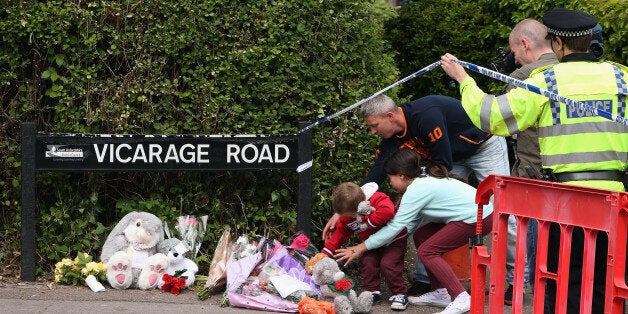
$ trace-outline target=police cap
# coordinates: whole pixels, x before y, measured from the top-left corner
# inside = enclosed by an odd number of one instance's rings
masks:
[[[546,12],[542,19],[543,24],[547,26],[548,34],[552,34],[561,37],[577,37],[587,35],[592,33],[592,30],[596,25],[598,23],[595,17],[588,13],[577,10],[573,10],[562,8],[557,8]]]

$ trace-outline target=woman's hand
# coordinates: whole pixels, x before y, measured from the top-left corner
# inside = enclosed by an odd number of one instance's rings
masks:
[[[334,258],[339,262],[347,260],[344,264],[345,267],[352,261],[360,258],[367,250],[366,246],[364,242],[363,242],[355,246],[350,247],[343,249],[337,249],[335,252]]]

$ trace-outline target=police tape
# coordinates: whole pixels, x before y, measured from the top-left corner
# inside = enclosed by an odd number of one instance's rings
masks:
[[[625,118],[597,108],[597,107],[588,105],[585,103],[570,99],[565,97],[522,81],[492,70],[467,62],[455,59],[451,60],[464,67],[474,71],[496,79],[509,84],[517,86],[546,97],[552,100],[562,102],[570,106],[576,107],[580,110],[590,112],[593,114],[624,125],[628,126],[628,120]],[[373,94],[333,114],[320,119],[316,122],[309,125],[299,130],[298,133],[304,132],[345,113],[355,108],[394,87],[404,83],[425,73],[439,66],[441,61],[437,61],[420,70],[396,82]]]
[[[357,107],[367,101],[372,99],[377,96],[394,87],[404,83],[425,73],[435,68],[440,65],[440,61],[437,61],[414,73],[396,82],[373,94],[333,114],[320,119],[318,121],[307,126],[298,131],[298,134],[309,130],[340,115]]]
[[[489,69],[467,62],[456,59],[451,60],[466,68],[485,75],[499,80],[506,83],[517,86],[546,97],[552,100],[562,102],[570,106],[576,106],[579,110],[591,112],[595,115],[602,117],[621,124],[628,126],[628,122],[625,118],[597,108],[597,107],[588,105],[582,102],[576,101],[540,88],[522,81]]]

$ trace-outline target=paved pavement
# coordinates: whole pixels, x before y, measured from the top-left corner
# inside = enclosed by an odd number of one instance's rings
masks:
[[[115,290],[108,287],[106,291],[100,292],[92,292],[88,287],[80,286],[68,286],[42,282],[28,282],[10,283],[0,281],[0,313],[46,313],[55,314],[60,313],[149,313],[153,312],[166,313],[226,313],[230,314],[253,313],[261,313],[263,312],[231,307],[221,307],[220,302],[222,298],[222,294],[214,295],[203,301],[198,299],[195,292],[191,290],[184,290],[179,296],[157,290],[146,291],[138,290]],[[434,307],[410,305],[405,313],[434,313],[443,309]],[[374,306],[372,313],[400,313],[390,309],[387,301]],[[527,295],[523,313],[531,313],[531,296]],[[511,313],[511,308],[506,306],[505,313]]]

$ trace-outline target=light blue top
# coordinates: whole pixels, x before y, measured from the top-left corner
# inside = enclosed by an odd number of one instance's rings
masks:
[[[476,189],[469,185],[456,179],[448,178],[436,178],[428,176],[418,177],[408,186],[406,191],[403,195],[397,213],[385,226],[366,240],[364,245],[370,250],[389,244],[405,227],[410,234],[420,227],[430,222],[445,223],[460,221],[471,224],[476,222],[478,205],[475,203]],[[493,212],[493,207],[490,203],[483,206],[483,219]]]

